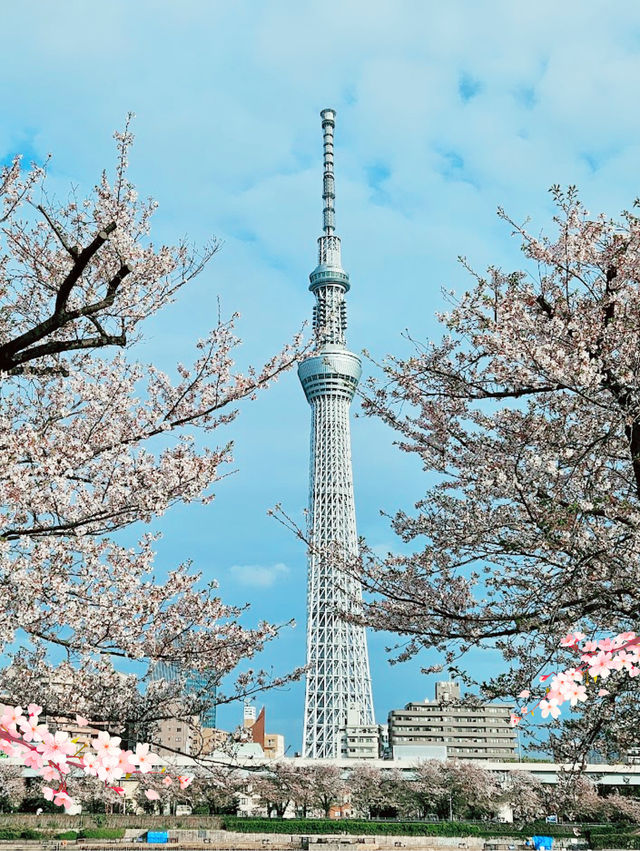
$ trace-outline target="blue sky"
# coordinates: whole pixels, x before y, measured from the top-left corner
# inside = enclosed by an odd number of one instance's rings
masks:
[[[356,352],[366,347],[375,358],[407,351],[403,330],[422,340],[440,335],[433,314],[444,306],[440,287],[463,291],[470,282],[455,258],[464,253],[475,267],[521,265],[517,243],[494,213],[501,204],[518,220],[531,215],[533,229],[550,228],[550,184],[578,184],[588,209],[615,214],[640,195],[640,6],[635,2],[448,2],[385,0],[253,0],[111,0],[105,3],[35,1],[3,8],[0,158],[22,151],[38,161],[52,151],[51,178],[62,198],[71,182],[87,189],[115,159],[111,131],[122,126],[128,110],[137,113],[131,174],[141,193],[159,200],[154,238],[174,241],[184,235],[202,243],[213,232],[225,246],[199,280],[148,327],[148,339],[137,355],[165,367],[190,358],[194,343],[215,321],[218,295],[225,312],[241,311],[242,364],[261,361],[289,338],[312,311],[307,286],[321,224],[321,107],[336,107],[337,222],[352,286],[349,296],[349,343]],[[277,502],[299,518],[307,498],[309,410],[294,372],[244,411],[233,429],[237,473],[220,483],[213,506],[178,506],[155,526],[165,534],[157,555],[159,573],[187,557],[209,578],[218,578],[226,600],[252,603],[251,618],[297,619],[299,626],[270,647],[263,661],[281,671],[304,662],[305,554],[303,547],[265,512]],[[380,511],[408,507],[423,494],[424,481],[416,462],[392,448],[392,436],[376,421],[353,420],[353,453],[359,532],[384,551],[394,540]],[[377,719],[407,701],[432,696],[432,685],[415,664],[391,667],[385,662],[385,636],[373,635],[370,646]],[[300,746],[303,687],[266,696],[268,729],[285,734],[293,752]],[[240,709],[221,711],[219,723],[233,728],[240,718]],[[474,661],[481,671],[492,663],[479,655]]]

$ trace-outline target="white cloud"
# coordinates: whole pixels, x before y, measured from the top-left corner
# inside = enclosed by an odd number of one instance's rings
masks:
[[[290,571],[286,564],[282,563],[277,563],[269,566],[265,565],[235,565],[230,568],[230,574],[238,583],[245,586],[261,588],[268,588],[274,586],[278,581],[286,578]]]

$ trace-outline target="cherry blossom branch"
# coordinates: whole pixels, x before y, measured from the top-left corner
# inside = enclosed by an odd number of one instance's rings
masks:
[[[640,637],[634,632],[623,632],[613,638],[594,640],[586,640],[583,632],[570,633],[561,640],[561,647],[573,648],[580,653],[582,664],[559,673],[541,675],[539,682],[551,681],[546,690],[546,695],[531,707],[524,705],[520,710],[520,714],[511,713],[511,726],[517,726],[528,713],[534,714],[535,708],[540,708],[542,717],[551,717],[556,720],[561,713],[560,707],[567,702],[572,708],[588,699],[586,686],[581,683],[587,673],[596,681],[598,676],[605,680],[614,671],[626,671],[631,678],[640,675]],[[525,699],[530,697],[530,690],[523,690],[518,696]],[[600,689],[597,696],[605,696],[610,693],[605,689]]]
[[[0,706],[0,750],[12,757],[20,759],[25,766],[35,769],[46,782],[57,781],[57,786],[44,786],[42,790],[44,797],[72,814],[80,811],[78,804],[67,792],[67,778],[74,769],[79,770],[104,782],[105,786],[120,795],[124,793],[124,788],[116,783],[123,778],[151,772],[158,758],[150,752],[148,744],[137,744],[135,753],[120,747],[121,739],[102,730],[89,744],[71,738],[67,732],[59,731],[52,733],[45,724],[38,722],[43,707],[30,703],[26,716],[20,706]],[[186,788],[191,782],[192,778],[180,775],[178,781],[181,788]],[[80,728],[88,728],[90,721],[77,715],[76,722]],[[156,800],[160,797],[152,789],[146,792],[148,800]],[[170,784],[173,780],[169,777],[163,781]]]

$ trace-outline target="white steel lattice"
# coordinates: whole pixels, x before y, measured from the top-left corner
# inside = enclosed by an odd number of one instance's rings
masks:
[[[339,237],[334,234],[333,132],[335,113],[331,109],[322,112],[324,136],[324,234],[319,240],[319,264],[310,277],[312,291],[315,295],[314,322],[316,352],[299,365],[299,376],[312,410],[310,481],[310,528],[311,554],[309,564],[307,610],[307,666],[304,720],[303,756],[313,758],[331,758],[339,756],[339,730],[347,724],[372,724],[374,719],[365,629],[344,620],[340,612],[358,613],[361,605],[361,589],[358,582],[344,573],[326,554],[327,549],[346,555],[357,553],[357,541],[350,441],[349,409],[361,372],[360,358],[346,349],[346,307],[344,297],[349,288],[349,278],[341,266]]]

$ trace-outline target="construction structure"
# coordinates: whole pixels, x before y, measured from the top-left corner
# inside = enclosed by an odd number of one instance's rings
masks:
[[[342,267],[340,238],[335,234],[335,212],[334,145],[335,111],[327,108],[321,112],[324,146],[323,207],[323,232],[318,241],[318,264],[310,276],[310,289],[317,300],[313,310],[314,353],[299,364],[298,374],[312,412],[310,468],[309,523],[310,548],[307,596],[307,667],[304,715],[303,756],[309,758],[338,758],[341,750],[341,739],[349,718],[356,727],[375,724],[365,629],[344,618],[344,613],[357,613],[361,605],[360,583],[341,569],[341,563],[357,554],[357,540],[350,439],[349,409],[361,374],[361,360],[346,348],[346,294],[350,288],[349,277]]]

